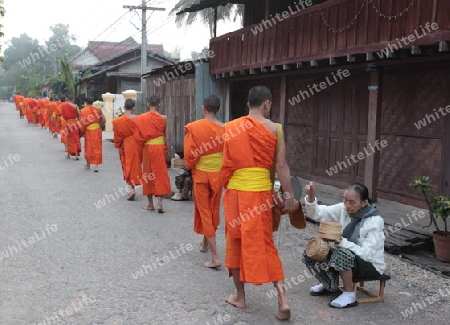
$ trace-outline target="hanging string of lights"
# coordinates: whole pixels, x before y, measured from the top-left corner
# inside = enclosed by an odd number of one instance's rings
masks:
[[[324,25],[327,27],[330,32],[337,33],[341,33],[353,27],[356,21],[361,14],[366,5],[372,8],[381,18],[390,20],[399,18],[407,14],[411,8],[414,4],[416,0],[411,0],[406,8],[395,14],[387,14],[382,12],[379,7],[375,6],[374,0],[363,0],[363,1],[358,11],[353,18],[345,27],[339,28],[332,26],[326,18],[322,10],[320,10],[321,19]]]
[[[411,0],[411,1],[407,7],[401,11],[395,14],[391,14],[391,15],[383,13],[376,7],[373,0],[369,0],[369,4],[371,4],[373,9],[375,10],[375,12],[379,14],[379,16],[385,19],[390,19],[388,20],[396,19],[403,16],[403,15],[407,13],[414,4],[415,2],[415,0]]]
[[[325,17],[321,9],[320,11],[321,19],[323,23],[327,26],[328,30],[334,33],[341,33],[346,30],[350,29],[354,24],[357,19],[361,14],[366,4],[366,0],[364,0],[359,10],[354,17],[351,22],[344,27],[342,28],[338,28],[332,27]]]

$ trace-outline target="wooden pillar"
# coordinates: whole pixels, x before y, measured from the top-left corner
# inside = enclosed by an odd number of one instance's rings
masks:
[[[224,118],[224,122],[226,123],[230,121],[231,99],[231,82],[228,82],[224,83],[222,88],[223,90],[224,102],[223,102]]]
[[[269,0],[265,0],[265,20],[269,20],[270,8],[270,2]]]
[[[370,71],[369,80],[369,92],[368,115],[368,127],[366,147],[367,148],[377,140],[381,141],[380,136],[381,109],[382,107],[382,81],[383,75],[382,70],[377,70],[373,71]],[[365,169],[364,182],[368,189],[372,199],[375,203],[377,200],[377,191],[379,171],[380,152],[378,150],[373,154],[365,158]]]
[[[450,139],[450,116],[448,115],[444,117],[444,133],[443,150],[442,154],[443,172],[442,191],[444,195],[450,196],[450,142],[446,139]],[[445,109],[450,108],[449,104]]]
[[[287,78],[285,75],[281,77],[280,88],[280,112],[279,121],[282,126],[283,126],[283,130],[286,131],[285,124],[286,110],[287,82]]]

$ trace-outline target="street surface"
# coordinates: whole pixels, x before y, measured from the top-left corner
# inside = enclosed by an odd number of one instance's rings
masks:
[[[12,103],[0,102],[0,270],[2,278],[0,290],[0,324],[101,324],[105,325],[162,324],[371,324],[447,324],[450,316],[450,281],[444,278],[404,262],[397,257],[386,255],[393,279],[387,283],[385,302],[362,304],[354,308],[339,310],[328,307],[328,303],[334,296],[315,297],[309,296],[309,287],[316,284],[301,262],[301,255],[308,240],[317,233],[317,226],[310,223],[304,232],[292,228],[284,217],[280,231],[274,235],[285,270],[292,315],[290,322],[278,322],[274,317],[277,310],[277,301],[271,284],[259,286],[247,285],[247,309],[241,311],[224,302],[224,296],[235,292],[232,281],[223,265],[219,270],[205,269],[202,265],[211,255],[198,252],[201,237],[193,232],[193,202],[175,202],[164,199],[165,214],[142,210],[146,202],[138,187],[137,201],[128,203],[117,151],[111,142],[103,141],[103,163],[97,173],[83,169],[84,161],[67,160],[60,139],[53,139],[49,132],[19,119],[19,115]],[[223,264],[225,245],[223,221],[216,236]],[[170,172],[172,184],[177,171],[173,168]],[[369,288],[375,288],[377,283],[368,283]],[[409,308],[412,315],[403,315]]]

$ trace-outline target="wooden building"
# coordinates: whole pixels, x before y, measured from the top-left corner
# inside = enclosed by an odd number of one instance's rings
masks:
[[[203,99],[213,94],[219,94],[217,84],[210,74],[210,66],[208,60],[191,61],[181,62],[174,65],[167,65],[161,68],[155,69],[145,75],[147,82],[147,98],[154,94],[161,98],[161,112],[168,116],[169,126],[171,134],[171,140],[174,151],[178,152],[183,150],[183,142],[185,133],[184,126],[189,123],[202,118],[201,106]],[[216,117],[224,122],[227,118],[223,109]]]
[[[450,117],[446,115],[450,110],[450,0],[335,0],[321,1],[255,0],[230,1],[216,0],[200,0],[185,11],[195,11],[231,3],[245,4],[244,28],[212,39],[209,48],[215,55],[211,59],[211,75],[218,83],[230,120],[246,114],[246,96],[251,86],[263,84],[269,87],[273,94],[273,109],[271,118],[283,124],[286,136],[289,164],[293,173],[305,178],[340,187],[354,181],[365,182],[374,197],[381,197],[405,203],[423,206],[422,197],[408,185],[415,175],[428,175],[436,186],[435,192],[450,194]]]

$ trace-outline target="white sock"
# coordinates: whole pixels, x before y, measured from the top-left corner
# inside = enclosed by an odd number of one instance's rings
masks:
[[[316,293],[324,291],[325,289],[322,283],[318,284],[310,288],[310,292]]]
[[[343,292],[342,294],[332,301],[331,301],[330,305],[334,306],[332,307],[342,308],[346,306],[355,302],[356,300],[356,296],[354,292]]]

